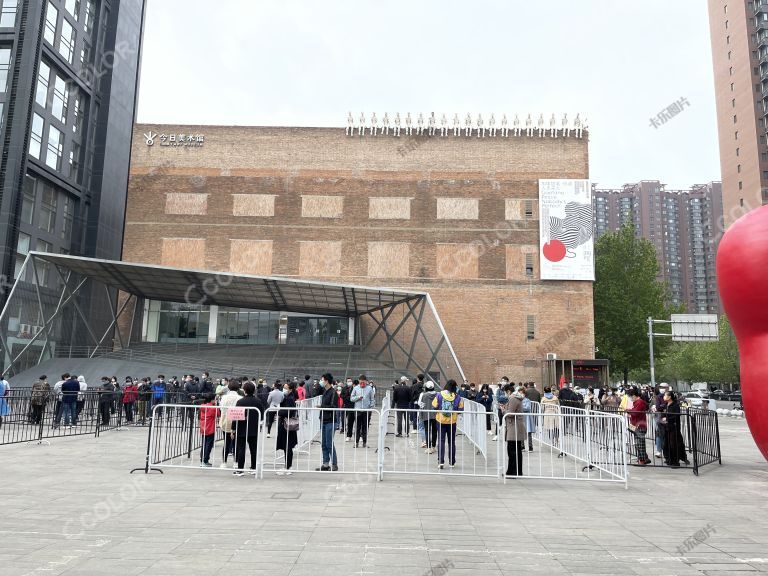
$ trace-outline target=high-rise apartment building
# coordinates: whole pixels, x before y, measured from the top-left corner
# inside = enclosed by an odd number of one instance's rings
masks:
[[[117,259],[121,257],[127,186],[139,72],[140,52],[145,0],[0,0],[0,272],[3,281],[2,302],[6,300],[8,286],[19,276],[27,254],[31,250]],[[8,334],[19,333],[3,343],[7,354],[26,347],[24,336],[42,329],[47,321],[21,309],[11,312]],[[23,279],[30,279],[35,272],[44,287],[56,288],[62,280],[53,269],[26,270]],[[98,315],[108,304],[95,298],[85,298],[86,313]]]
[[[633,224],[637,236],[648,239],[655,247],[660,267],[660,278],[668,283],[673,304],[685,304],[688,313],[719,313],[715,268],[715,255],[723,229],[723,204],[721,183],[717,182],[694,186],[688,190],[668,190],[657,181],[642,181],[634,184],[628,184],[619,189],[593,189],[596,239],[609,231],[618,230],[624,223]]]
[[[768,0],[708,0],[717,110],[725,226],[729,225],[743,214],[768,202]]]

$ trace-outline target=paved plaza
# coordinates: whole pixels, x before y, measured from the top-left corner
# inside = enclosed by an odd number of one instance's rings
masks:
[[[273,576],[470,574],[475,575],[530,574],[720,574],[768,571],[768,468],[749,437],[745,421],[722,418],[721,426],[724,466],[707,465],[697,479],[689,470],[632,468],[628,491],[622,485],[567,481],[517,480],[503,484],[493,479],[450,476],[389,476],[381,483],[368,476],[297,473],[288,477],[266,472],[263,481],[250,476],[238,478],[219,470],[169,469],[162,475],[127,474],[130,469],[143,464],[147,430],[138,428],[107,432],[98,437],[57,438],[49,445],[25,444],[1,446],[3,495],[0,522],[0,573],[4,575],[81,575],[268,574]],[[678,550],[685,540],[709,525],[712,534],[683,556]]]

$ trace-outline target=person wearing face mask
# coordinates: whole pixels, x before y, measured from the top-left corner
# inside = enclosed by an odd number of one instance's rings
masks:
[[[637,459],[637,463],[642,466],[650,463],[646,449],[646,442],[647,424],[646,415],[648,407],[646,402],[642,398],[639,391],[635,386],[629,389],[628,395],[632,401],[631,409],[627,410],[630,431],[635,438],[635,448]]]
[[[353,402],[356,412],[356,419],[355,448],[358,448],[361,438],[363,443],[363,448],[367,448],[367,437],[369,417],[367,411],[374,407],[374,392],[372,388],[368,386],[367,378],[364,374],[359,377],[359,384],[354,387],[351,396],[351,401]]]
[[[315,471],[338,471],[337,456],[333,440],[334,431],[336,419],[338,415],[336,409],[338,405],[337,400],[337,394],[333,387],[333,378],[331,374],[327,373],[322,375],[321,379],[324,391],[323,392],[321,402],[321,431],[322,465]]]
[[[541,400],[541,406],[543,417],[542,422],[542,426],[550,442],[556,447],[559,445],[559,422],[560,404],[558,399],[553,393],[550,387],[544,387],[544,396]]]
[[[290,470],[292,466],[293,456],[293,449],[298,443],[296,430],[289,430],[289,420],[298,418],[297,410],[291,410],[296,407],[296,388],[297,386],[295,382],[287,382],[283,388],[283,396],[278,413],[278,426],[276,446],[276,450],[283,450],[285,454],[285,469],[277,472],[278,475],[286,474],[289,475],[293,473]]]
[[[602,406],[607,408],[610,410],[614,410],[618,408],[619,404],[619,398],[616,393],[616,388],[611,388],[606,391],[603,397],[601,403]]]
[[[355,420],[354,403],[351,399],[353,388],[356,384],[351,378],[347,378],[344,386],[341,392],[341,397],[345,411],[343,416],[345,420],[344,426],[345,428],[345,442],[350,442],[352,438]]]
[[[504,411],[504,423],[506,427],[505,438],[507,445],[508,464],[506,474],[507,477],[518,477],[523,475],[523,458],[522,453],[527,432],[523,404],[524,396],[522,387],[517,387],[514,391],[505,406]]]
[[[277,380],[274,385],[273,389],[267,397],[267,403],[269,408],[277,408],[281,403],[284,397],[284,394],[279,380]],[[267,411],[267,438],[271,438],[271,430],[277,411]]]

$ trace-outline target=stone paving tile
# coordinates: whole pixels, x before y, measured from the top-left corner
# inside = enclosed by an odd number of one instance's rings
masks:
[[[50,446],[36,446],[31,460],[29,446],[2,446],[5,507],[0,519],[0,574],[10,576],[31,574],[80,575],[268,574],[272,576],[425,575],[444,559],[452,559],[451,576],[466,574],[678,574],[682,576],[768,571],[768,504],[765,500],[766,465],[748,437],[745,423],[726,419],[720,424],[726,465],[706,467],[697,479],[688,471],[633,469],[628,491],[619,485],[524,480],[503,484],[494,480],[449,476],[387,476],[382,484],[366,476],[302,475],[239,479],[218,471],[168,469],[165,475],[127,475],[129,469],[142,462],[147,431],[136,429],[89,438],[58,439]],[[710,522],[717,531],[682,559],[675,550],[690,536]],[[664,509],[659,503],[660,493],[671,503]]]

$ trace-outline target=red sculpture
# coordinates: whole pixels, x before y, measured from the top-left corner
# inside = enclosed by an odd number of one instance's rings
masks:
[[[725,233],[720,243],[717,255],[717,276],[721,299],[738,343],[740,355],[740,369],[742,396],[747,421],[754,440],[764,457],[768,460],[768,205],[750,212],[735,222]]]

